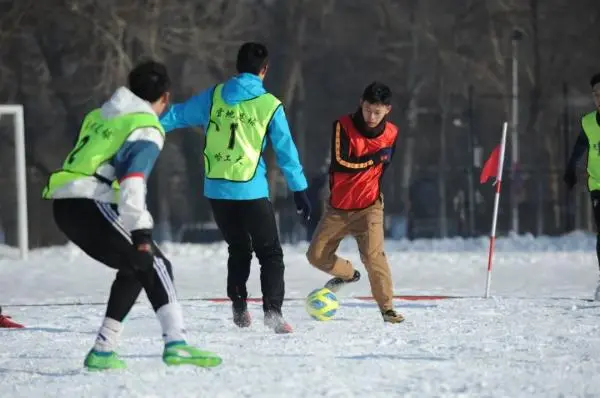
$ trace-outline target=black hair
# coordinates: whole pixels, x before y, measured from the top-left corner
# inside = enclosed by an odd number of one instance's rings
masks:
[[[151,103],[155,102],[163,95],[170,90],[171,82],[165,65],[161,63],[150,60],[139,64],[128,74],[128,85],[130,90],[137,96]]]
[[[391,105],[392,93],[390,88],[386,85],[382,83],[375,81],[366,87],[363,92],[362,96],[362,100],[372,104]]]
[[[260,72],[268,63],[269,54],[266,46],[260,43],[252,42],[245,42],[240,48],[237,55],[236,66],[238,73],[249,73],[258,75]]]
[[[593,76],[592,77],[590,81],[590,86],[593,88],[596,84],[600,83],[600,73],[598,73]]]

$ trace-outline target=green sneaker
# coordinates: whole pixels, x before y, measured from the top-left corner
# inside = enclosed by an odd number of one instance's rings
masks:
[[[121,369],[125,369],[126,365],[124,361],[119,358],[115,352],[103,352],[95,351],[92,349],[85,358],[84,365],[88,370],[98,370]]]
[[[215,367],[221,364],[222,359],[212,352],[203,351],[189,345],[185,342],[181,341],[177,341],[166,344],[163,353],[163,361],[168,365],[194,365],[200,367]]]

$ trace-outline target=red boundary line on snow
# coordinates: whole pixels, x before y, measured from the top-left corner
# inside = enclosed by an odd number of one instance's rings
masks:
[[[401,300],[419,301],[432,300],[438,300],[451,299],[462,298],[459,296],[427,295],[395,295],[392,299]],[[199,298],[187,299],[190,301],[207,301],[217,303],[229,302],[231,299],[223,297],[219,297],[217,298]],[[350,297],[343,297],[349,299],[356,299],[364,301],[374,301],[374,298],[371,296],[354,296]],[[248,298],[247,301],[250,302],[262,302],[262,298]],[[283,301],[300,301],[305,299],[299,298],[287,298]]]
[[[476,298],[472,296],[455,296],[433,295],[397,295],[392,298],[398,300],[418,301],[451,299]],[[14,304],[4,305],[5,308],[18,307],[41,307],[64,306],[98,305],[106,305],[106,302],[58,302],[60,303],[26,304]],[[199,297],[193,298],[180,298],[179,302],[191,302],[198,301],[218,303],[225,303],[230,302],[230,299],[226,297],[219,297],[205,298]],[[367,301],[374,301],[373,296],[351,296],[342,298],[345,299]],[[250,302],[261,303],[263,298],[253,297],[246,300]],[[284,301],[304,301],[304,298],[294,297],[296,298],[285,298]]]

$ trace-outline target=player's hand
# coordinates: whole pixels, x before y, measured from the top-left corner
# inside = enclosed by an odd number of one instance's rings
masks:
[[[302,190],[304,191],[294,192],[294,200],[296,205],[297,213],[302,215],[305,221],[310,220],[312,209],[312,207],[306,191],[307,190]]]
[[[147,271],[153,269],[154,256],[152,236],[150,230],[135,230],[131,232],[133,249],[134,247],[132,258],[132,265],[135,270],[142,271]]]
[[[563,178],[563,180],[567,186],[570,191],[576,184],[577,182],[577,176],[575,170],[571,169],[569,169],[564,173]]]

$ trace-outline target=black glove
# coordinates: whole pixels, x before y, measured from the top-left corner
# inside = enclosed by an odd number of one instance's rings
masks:
[[[577,183],[577,178],[576,171],[573,169],[567,169],[563,176],[563,180],[567,186],[570,191]]]
[[[132,263],[134,270],[145,272],[153,269],[154,255],[152,247],[153,247],[153,243],[151,230],[145,229],[135,230],[131,232],[132,242],[133,247],[132,254]]]
[[[305,221],[311,220],[310,219],[312,208],[310,201],[306,192],[306,190],[294,192],[294,200],[296,205],[297,213],[302,215]]]

